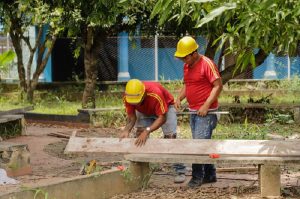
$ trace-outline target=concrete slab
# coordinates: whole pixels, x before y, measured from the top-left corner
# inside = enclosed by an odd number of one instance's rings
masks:
[[[1,142],[0,145],[0,167],[6,170],[8,176],[12,177],[13,176],[19,176],[23,175],[30,174],[32,171],[30,163],[30,153],[28,147],[28,145],[24,144],[19,144],[8,142]]]

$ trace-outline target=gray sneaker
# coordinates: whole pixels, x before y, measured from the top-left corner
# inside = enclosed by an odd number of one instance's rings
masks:
[[[174,183],[183,183],[184,182],[186,178],[185,174],[177,174],[174,179]]]

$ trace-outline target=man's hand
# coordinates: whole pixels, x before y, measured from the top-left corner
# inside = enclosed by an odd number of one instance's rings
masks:
[[[120,141],[124,138],[128,138],[129,136],[129,132],[127,131],[122,131],[119,135],[119,141]]]
[[[207,107],[204,103],[204,106],[203,104],[197,112],[198,115],[201,116],[206,116],[208,112],[209,107]]]
[[[178,98],[175,102],[174,106],[176,110],[176,111],[180,111],[181,107],[181,102]]]
[[[145,130],[138,136],[138,137],[135,142],[135,145],[139,147],[139,146],[143,146],[146,142],[147,139],[149,135],[149,132]]]

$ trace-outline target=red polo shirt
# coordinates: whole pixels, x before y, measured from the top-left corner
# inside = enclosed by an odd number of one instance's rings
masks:
[[[215,64],[207,57],[201,55],[200,59],[199,60],[195,65],[193,68],[189,68],[187,64],[184,64],[184,82],[186,86],[186,98],[189,104],[189,108],[193,110],[198,110],[205,102],[209,96],[211,92],[213,87],[213,83],[216,79],[220,78],[220,75],[218,70]],[[210,109],[214,109],[218,108],[218,102],[217,100],[211,104]]]
[[[130,115],[134,114],[136,110],[146,115],[155,115],[157,116],[165,114],[168,110],[168,106],[174,104],[174,97],[160,84],[156,82],[143,82],[145,86],[145,92],[146,94],[143,101],[141,103],[137,105],[133,105],[129,104],[124,100],[125,105],[127,114]]]

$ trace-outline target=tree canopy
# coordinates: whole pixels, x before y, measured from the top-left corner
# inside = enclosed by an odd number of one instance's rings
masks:
[[[251,65],[255,67],[265,59],[269,53],[294,55],[300,40],[300,1],[296,0],[207,0],[190,0],[186,1],[178,0],[158,0],[153,10],[151,17],[159,17],[159,26],[163,26],[166,22],[175,21],[180,27],[187,26],[181,31],[194,35],[203,35],[209,40],[207,50],[213,53],[206,53],[211,57],[215,54],[216,47],[221,50],[223,55],[231,53],[237,57],[235,66],[235,69],[229,68],[230,73],[237,75]],[[259,49],[258,53],[254,53],[256,49]],[[227,80],[230,76],[224,79]]]
[[[108,36],[116,35],[123,30],[135,30],[138,22],[146,19],[145,12],[149,7],[148,5],[154,5],[152,1],[148,1],[146,5],[142,2],[138,1],[124,0],[94,0],[87,2],[89,3],[79,0],[72,0],[64,2],[68,8],[68,10],[79,10],[79,15],[73,17],[69,22],[67,27],[68,31],[68,36],[78,38],[78,48],[82,47],[84,52],[85,78],[85,87],[82,100],[82,108],[95,108],[95,90],[98,76],[97,63],[97,54],[105,39]],[[150,13],[148,9],[149,15]]]
[[[39,77],[44,70],[49,57],[57,37],[64,29],[66,20],[66,13],[59,3],[55,5],[52,1],[32,0],[34,1],[22,0],[7,1],[0,1],[0,11],[1,21],[4,27],[4,30],[10,34],[17,58],[17,64],[18,72],[22,94],[26,94],[26,98],[29,102],[33,102],[33,93],[37,85]],[[36,28],[37,32],[36,38],[32,41],[31,36],[28,32],[31,27]],[[24,59],[24,50],[23,44],[27,47],[29,54],[28,60]],[[34,57],[37,52],[37,58],[35,70],[32,68]],[[47,31],[44,39],[42,39],[43,31]]]
[[[109,35],[115,35],[123,30],[134,32],[139,25],[148,34],[164,33],[180,36],[187,34],[204,36],[207,40],[207,46],[205,54],[212,59],[217,51],[221,51],[221,56],[233,56],[235,60],[234,64],[227,67],[222,73],[224,83],[234,76],[242,73],[249,67],[255,67],[264,61],[269,53],[284,55],[294,55],[299,45],[300,37],[300,1],[296,0],[164,0],[94,0],[87,2],[80,0],[59,0],[55,1],[35,0],[31,1],[25,0],[5,0],[0,2],[0,20],[6,31],[10,33],[18,60],[18,70],[21,88],[31,95],[36,86],[39,76],[43,71],[57,37],[62,33],[74,38],[78,43],[78,49],[83,48],[84,52],[86,87],[83,99],[83,107],[94,107],[94,92],[97,79],[96,56],[103,39]],[[28,28],[33,25],[38,29],[35,43],[31,42],[27,33]],[[21,41],[26,44],[30,52],[29,61],[24,64]],[[33,73],[31,69],[33,56],[38,51],[37,68]],[[41,36],[46,24],[48,28],[46,38],[42,41]]]

